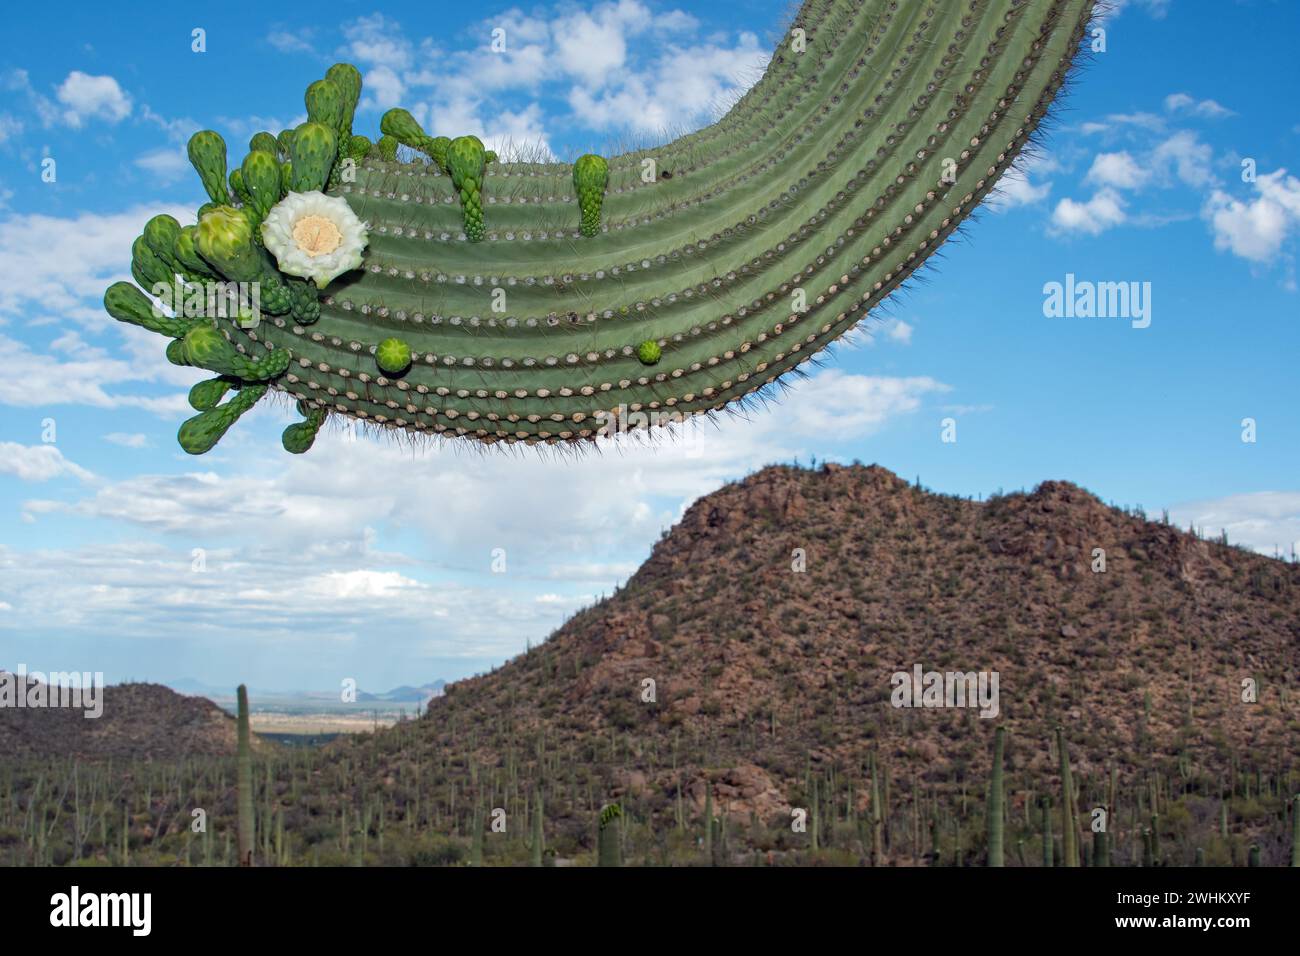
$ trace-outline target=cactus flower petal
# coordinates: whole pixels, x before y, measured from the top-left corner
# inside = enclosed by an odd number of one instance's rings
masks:
[[[314,281],[322,289],[337,276],[362,266],[362,254],[369,240],[366,227],[343,199],[315,192],[290,193],[270,210],[262,226],[264,246],[275,258],[281,272]]]

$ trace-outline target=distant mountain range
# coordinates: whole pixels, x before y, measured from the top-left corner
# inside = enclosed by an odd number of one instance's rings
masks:
[[[437,680],[420,686],[403,685],[383,692],[375,693],[358,689],[355,703],[343,703],[338,690],[299,690],[289,691],[249,688],[250,702],[254,710],[281,709],[320,709],[329,711],[371,709],[371,705],[382,705],[414,707],[441,695],[446,684],[445,680]],[[235,688],[210,685],[193,678],[182,678],[164,682],[164,685],[183,695],[205,697],[222,704],[234,702]]]

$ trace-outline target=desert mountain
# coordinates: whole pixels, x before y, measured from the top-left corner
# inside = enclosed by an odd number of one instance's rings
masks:
[[[102,688],[102,713],[96,717],[85,717],[86,707],[0,707],[0,753],[14,757],[45,756],[139,760],[170,760],[193,756],[233,755],[236,750],[235,719],[209,700],[179,694],[161,685],[148,683],[126,683]],[[51,698],[58,690],[47,688]],[[33,680],[27,680],[29,696]]]

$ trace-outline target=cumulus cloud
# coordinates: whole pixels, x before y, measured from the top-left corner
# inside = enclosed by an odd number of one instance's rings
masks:
[[[130,97],[122,90],[116,79],[107,75],[96,76],[73,70],[57,89],[56,98],[64,107],[62,119],[68,125],[79,129],[87,119],[99,119],[109,123],[116,123],[130,115],[132,106]]]
[[[1278,491],[1264,491],[1182,503],[1169,508],[1171,520],[1182,527],[1194,525],[1210,536],[1226,530],[1229,541],[1271,556],[1277,551],[1286,556],[1294,548],[1300,551],[1300,492]]]
[[[1147,170],[1141,167],[1127,151],[1110,153],[1101,153],[1096,156],[1084,181],[1103,186],[1114,187],[1118,189],[1133,189],[1141,187],[1147,180],[1149,174]]]
[[[0,443],[0,474],[11,475],[28,482],[44,482],[58,477],[69,476],[88,482],[94,478],[92,473],[64,457],[61,451],[53,443],[30,446],[6,441]]]
[[[1084,203],[1067,197],[1060,200],[1052,213],[1051,228],[1059,234],[1083,234],[1096,236],[1125,222],[1127,218],[1124,200],[1114,189],[1104,188]]]
[[[1177,93],[1166,96],[1164,103],[1165,109],[1170,112],[1188,114],[1203,118],[1214,119],[1223,118],[1235,115],[1232,110],[1228,109],[1212,99],[1199,100],[1186,93]]]
[[[1243,201],[1218,188],[1209,197],[1203,213],[1212,228],[1216,248],[1256,263],[1270,264],[1279,257],[1288,238],[1300,228],[1300,180],[1281,169],[1272,173],[1258,176],[1254,185],[1255,195]]]

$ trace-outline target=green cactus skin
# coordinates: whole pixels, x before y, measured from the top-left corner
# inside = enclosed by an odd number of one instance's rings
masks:
[[[237,420],[263,397],[268,389],[267,385],[252,385],[241,389],[229,402],[203,411],[183,423],[178,431],[178,442],[184,451],[192,455],[204,454],[211,449]]]
[[[309,120],[324,126],[337,133],[342,124],[344,112],[344,103],[342,91],[332,80],[322,79],[314,82],[308,86],[304,98]]]
[[[1248,851],[1248,866],[1254,868],[1261,866],[1261,852],[1260,847],[1256,844],[1251,844]]]
[[[154,217],[148,221],[142,234],[143,239],[150,250],[170,271],[172,275],[188,275],[188,270],[177,257],[176,251],[181,235],[181,227],[173,217],[163,214]]]
[[[608,163],[601,156],[587,153],[575,162],[573,172],[573,183],[578,198],[581,216],[580,230],[583,236],[594,237],[600,232],[601,222],[601,209],[609,177]]]
[[[241,205],[248,206],[251,202],[251,198],[244,184],[242,176],[242,172],[240,168],[236,168],[231,171],[229,175],[229,183],[231,192]]]
[[[195,327],[198,320],[156,315],[153,304],[138,288],[130,283],[118,281],[105,291],[104,302],[106,311],[117,320],[142,327],[149,331],[176,339],[182,338]]]
[[[228,338],[228,334],[220,331],[211,323],[201,322],[189,330],[184,337],[185,358],[190,365],[251,382],[265,381],[282,375],[289,366],[290,356],[287,350],[262,351],[258,357],[252,358],[240,353]]]
[[[622,817],[623,812],[620,804],[611,804],[603,807],[598,818],[597,847],[597,865],[601,867],[622,867],[621,843],[619,838],[617,821]]]
[[[427,153],[438,167],[446,174],[447,170],[447,155],[451,140],[445,136],[438,136],[429,140],[427,144]]]
[[[379,139],[375,144],[375,151],[380,159],[386,162],[391,163],[396,161],[397,149],[400,144],[393,136],[383,135]]]
[[[279,143],[274,135],[265,131],[257,132],[250,140],[249,145],[250,152],[265,152],[269,154],[275,159],[279,159]]]
[[[290,297],[290,312],[293,318],[300,324],[307,325],[314,323],[319,319],[321,312],[319,298],[319,291],[314,283],[294,278],[287,283]]]
[[[281,131],[276,137],[279,157],[281,161],[287,161],[290,157],[293,134],[293,130],[286,129]]]
[[[355,135],[350,138],[347,157],[351,158],[355,163],[360,164],[372,150],[373,146],[372,142],[364,135]]]
[[[1109,831],[1103,830],[1094,833],[1094,865],[1102,868],[1111,867],[1111,843]]]
[[[397,142],[386,134],[357,170],[356,181],[333,188],[371,228],[364,272],[342,278],[323,290],[320,319],[309,328],[289,319],[261,323],[256,342],[290,350],[294,363],[274,387],[331,412],[425,435],[511,443],[587,443],[602,434],[604,417],[646,411],[682,416],[707,414],[753,398],[849,332],[918,270],[971,215],[1034,136],[1068,75],[1089,25],[1095,0],[981,0],[973,6],[940,0],[814,0],[795,17],[810,39],[806,53],[794,54],[784,45],[759,82],[719,122],[660,147],[610,156],[599,234],[585,238],[574,220],[574,168],[567,164],[495,163],[485,169],[486,150],[467,164],[436,137],[425,144],[434,164],[394,164]],[[393,335],[404,339],[419,357],[399,381],[376,373],[370,351]],[[650,340],[662,346],[658,365],[642,365],[637,345]],[[493,310],[493,289],[506,292],[506,312]],[[809,309],[795,312],[790,299],[801,289]],[[642,176],[648,159],[660,175]]]
[[[226,145],[223,138],[213,130],[204,130],[195,133],[189,140],[187,148],[188,158],[198,173],[205,189],[212,201],[221,204],[229,203],[231,199],[227,188]]]
[[[247,216],[233,207],[226,206],[208,213],[198,223],[195,238],[195,243],[200,255],[228,279],[241,282],[251,282],[259,279],[264,269],[264,263],[254,242],[254,229]]]
[[[249,204],[254,210],[259,224],[282,197],[281,190],[281,172],[277,160],[269,152],[256,150],[250,152],[245,158],[241,166],[242,180],[249,197]]]
[[[1078,826],[1075,812],[1073,783],[1069,758],[1068,747],[1063,726],[1057,726],[1057,739],[1061,771],[1063,796],[1062,809],[1062,824],[1063,828],[1062,851],[1063,858],[1062,865],[1066,867],[1076,867],[1080,865],[1078,845]]]
[[[534,867],[542,867],[544,859],[544,810],[542,789],[539,784],[534,791],[534,805],[531,830],[530,853],[530,865]]]
[[[460,136],[451,141],[446,153],[446,166],[461,201],[464,230],[470,242],[481,242],[485,235],[482,190],[486,160],[486,152],[482,143],[476,136]]]
[[[183,338],[176,338],[169,342],[165,350],[165,355],[167,359],[171,364],[184,367],[190,366],[185,356]]]
[[[282,444],[285,450],[293,454],[303,454],[311,448],[320,428],[328,415],[323,409],[306,407],[306,403],[298,402],[299,413],[304,415],[305,421],[289,425],[282,434]]]
[[[1050,868],[1054,867],[1053,850],[1053,844],[1054,838],[1053,834],[1051,812],[1052,802],[1050,796],[1043,796],[1042,801],[1042,849],[1043,867]]]
[[[407,109],[395,108],[387,111],[381,118],[380,129],[382,134],[395,140],[400,144],[419,150],[427,144],[428,138],[423,129]]]
[[[324,189],[337,156],[337,137],[334,130],[320,123],[307,121],[295,129],[290,148],[291,173],[290,178],[290,189],[295,192],[319,191]]]
[[[1300,793],[1292,797],[1292,843],[1290,863],[1290,867],[1300,867]]]
[[[1005,729],[999,726],[995,731],[993,757],[989,788],[988,811],[988,867],[1004,867],[1004,795],[1003,764]]]
[[[411,365],[411,351],[409,345],[401,339],[391,337],[379,343],[375,355],[377,364],[382,371],[391,376],[401,376]]]
[[[196,410],[202,411],[215,407],[233,386],[234,380],[223,376],[197,383],[191,388],[188,398],[189,404]]]
[[[342,115],[338,129],[340,134],[351,131],[356,107],[359,101],[362,88],[362,78],[358,69],[350,63],[335,63],[326,72],[326,79],[334,83],[340,91],[343,105]]]
[[[194,275],[206,279],[216,278],[217,274],[211,265],[204,260],[199,253],[196,245],[197,225],[190,225],[181,228],[177,237],[174,252],[177,259]]]
[[[244,867],[253,865],[254,832],[253,791],[251,751],[251,736],[249,726],[249,711],[247,691],[245,685],[239,685],[237,692],[237,809],[239,866]]]

